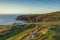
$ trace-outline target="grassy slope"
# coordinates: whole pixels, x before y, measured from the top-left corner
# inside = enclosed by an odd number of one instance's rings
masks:
[[[22,36],[26,35],[28,31],[29,32],[32,28],[35,28],[33,26],[29,26],[23,29],[18,32],[16,31],[18,33],[12,32],[11,33],[4,35],[6,36],[0,37],[0,40],[8,40],[6,39],[10,40],[13,36],[15,39],[17,35],[18,38],[18,36],[22,37]],[[10,37],[11,37],[11,38],[10,39]],[[24,34],[24,35],[23,35],[23,34]]]
[[[40,27],[44,27],[43,26],[46,27],[51,27],[53,29],[49,29],[47,33],[45,35],[39,34],[40,38],[39,40],[60,40],[60,21],[56,21],[52,22],[37,22],[41,25],[43,25]],[[25,36],[25,34],[26,36],[31,29],[32,31],[34,27],[30,26],[27,27],[23,29],[21,30],[23,31],[19,31],[16,35],[14,32],[12,32],[8,34],[3,37],[0,37],[0,40],[18,40],[19,38],[19,40]],[[49,14],[47,14],[53,16],[54,14],[54,17],[60,17],[60,12],[55,12],[52,14],[53,13]],[[58,14],[57,15],[57,13],[58,13]],[[16,24],[16,26],[17,26],[17,25]],[[43,36],[40,36],[41,35]]]
[[[35,27],[29,26],[27,27],[18,33],[14,36],[14,34],[16,33],[12,32],[8,35],[3,36],[5,37],[0,37],[0,40],[16,40],[20,39],[24,37],[24,35],[27,35],[29,31],[33,29]],[[48,33],[43,36],[41,36],[40,40],[46,39],[47,40],[52,40],[52,39],[56,40],[60,40],[60,32],[56,29],[54,30],[50,30],[47,32]],[[42,25],[41,28],[42,26],[46,27],[50,27],[54,28],[57,27],[55,28],[59,27],[58,29],[60,30],[60,21],[56,21],[54,22],[40,22],[40,25]],[[57,26],[50,26],[52,25],[59,25]],[[13,35],[12,37],[8,37],[12,35]],[[54,33],[55,35],[53,35]],[[52,37],[54,36],[54,38]],[[51,36],[51,37],[50,38],[50,36]],[[47,37],[48,37],[48,38],[47,39]]]
[[[60,34],[57,29],[56,29],[56,31],[55,30],[48,30],[48,32],[44,36],[41,36],[40,40],[43,40],[44,39],[44,40],[60,40],[59,36],[60,37]],[[59,27],[60,30],[60,21],[56,21],[56,22],[42,22],[39,24],[42,25],[41,27],[43,26],[45,26],[45,27],[51,27],[51,28],[55,28],[56,27],[56,28]],[[24,31],[18,34],[17,35],[9,38],[7,40],[18,40],[23,37],[25,34],[27,34],[27,33],[30,29],[24,30]],[[51,26],[51,25],[55,25],[55,26]],[[56,26],[57,24],[58,26]],[[31,28],[32,30],[33,28]],[[58,34],[56,34],[57,32]],[[31,27],[31,26],[30,26]],[[28,27],[29,28],[29,27]],[[53,38],[54,37],[54,38]],[[58,38],[59,38],[59,39]]]

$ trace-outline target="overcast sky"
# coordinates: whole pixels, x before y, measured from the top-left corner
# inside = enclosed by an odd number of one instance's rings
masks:
[[[41,13],[45,13],[49,12],[60,11],[60,0],[0,0],[0,14],[34,14],[39,13],[37,14]]]

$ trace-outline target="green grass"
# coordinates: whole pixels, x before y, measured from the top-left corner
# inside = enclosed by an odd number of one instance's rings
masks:
[[[26,30],[28,30],[34,28],[33,26],[29,26],[17,32],[11,32],[7,34],[2,37],[0,37],[0,40],[5,40],[11,37],[16,36],[16,35],[21,33],[25,31]]]
[[[48,32],[45,34],[44,35],[40,34],[39,33],[40,39],[41,40],[45,40],[43,39],[50,40],[54,40],[52,39],[56,40],[60,40],[60,31],[59,33],[60,29],[60,21],[57,21],[53,22],[40,22],[39,25],[41,25],[42,29],[44,27],[49,28],[49,27],[54,29],[48,29]],[[29,26],[21,30],[16,33],[14,32],[9,32],[11,33],[4,35],[6,36],[0,37],[0,40],[15,40],[19,38],[20,39],[26,36],[30,30],[34,30],[34,26]],[[33,40],[37,40],[35,39],[30,39]],[[19,25],[15,25],[13,26],[17,26]],[[53,25],[53,26],[52,27],[52,25]],[[41,36],[40,37],[40,35],[41,35]]]

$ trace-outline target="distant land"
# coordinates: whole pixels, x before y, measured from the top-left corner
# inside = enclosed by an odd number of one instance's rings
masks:
[[[58,12],[54,12],[45,14],[35,14],[23,15],[17,17],[16,20],[24,20],[28,22],[44,22],[55,21],[59,21],[60,19],[60,11],[56,11]]]

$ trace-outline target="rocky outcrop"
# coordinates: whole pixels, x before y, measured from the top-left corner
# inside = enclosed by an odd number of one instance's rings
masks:
[[[56,12],[44,14],[35,14],[31,15],[33,14],[29,15],[22,15],[17,17],[16,20],[21,20],[29,22],[27,23],[36,22],[46,22],[55,21],[59,21],[60,19],[60,11],[58,12]]]

